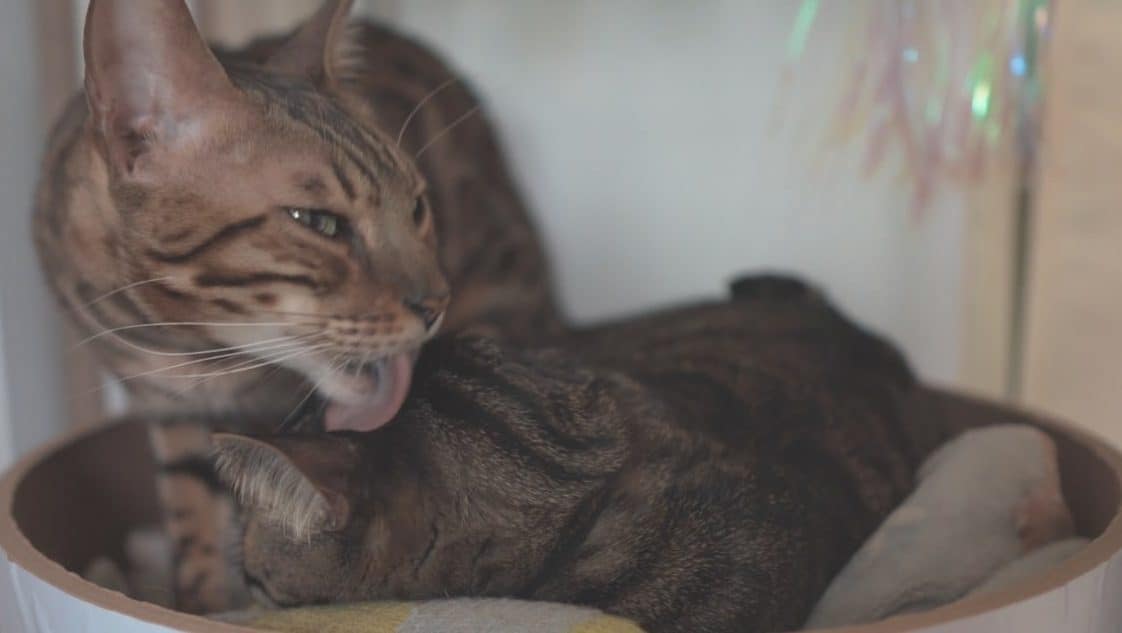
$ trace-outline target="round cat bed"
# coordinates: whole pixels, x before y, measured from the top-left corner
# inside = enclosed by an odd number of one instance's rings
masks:
[[[251,629],[222,624],[134,600],[83,580],[78,573],[97,557],[108,555],[121,560],[124,535],[132,528],[158,523],[152,475],[154,468],[142,422],[128,421],[77,433],[26,457],[4,475],[0,488],[0,631],[54,633],[83,630],[127,633],[176,630],[206,632],[245,632]],[[947,392],[931,391],[932,409],[965,428],[1012,422],[1031,423],[1049,432],[1057,442],[1065,496],[1075,517],[1078,533],[1093,540],[1086,548],[1058,566],[999,591],[972,597],[931,611],[894,618],[874,624],[833,630],[850,633],[898,633],[908,631],[951,633],[1010,631],[1091,633],[1122,631],[1122,456],[1104,442],[1071,426]]]

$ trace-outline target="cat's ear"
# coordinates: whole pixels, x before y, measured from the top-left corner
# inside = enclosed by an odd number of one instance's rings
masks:
[[[319,85],[333,85],[344,72],[353,44],[347,33],[347,21],[353,5],[353,0],[326,0],[317,11],[288,38],[269,58],[265,66],[274,72],[305,78]]]
[[[84,31],[85,88],[93,122],[104,142],[108,160],[118,173],[131,174],[142,157],[152,149],[200,141],[212,126],[221,125],[221,118],[230,113],[222,108],[235,103],[240,95],[200,34],[183,0],[90,0]]]
[[[305,538],[317,532],[339,530],[347,525],[352,509],[348,496],[349,482],[358,462],[358,449],[351,440],[330,435],[257,437],[219,433],[213,436],[219,478],[231,486],[240,503],[259,512],[281,525],[295,538]]]

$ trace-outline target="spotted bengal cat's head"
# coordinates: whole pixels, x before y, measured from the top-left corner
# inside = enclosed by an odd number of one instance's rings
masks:
[[[422,176],[391,136],[377,129],[365,103],[348,92],[347,0],[329,1],[260,65],[222,64],[205,44],[182,0],[145,1],[93,0],[85,27],[86,91],[90,115],[85,126],[106,190],[74,193],[94,195],[113,247],[116,285],[135,284],[128,292],[147,323],[187,323],[175,333],[186,349],[231,350],[299,372],[341,407],[328,414],[329,427],[371,429],[391,418],[406,393],[416,349],[439,328],[450,292],[437,260],[434,228]]]

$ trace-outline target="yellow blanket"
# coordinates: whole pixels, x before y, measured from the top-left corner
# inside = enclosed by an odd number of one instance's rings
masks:
[[[500,599],[451,599],[412,603],[388,602],[346,604],[260,612],[249,616],[239,624],[254,628],[285,633],[642,633],[638,626],[625,619],[607,615],[593,609],[557,604]]]

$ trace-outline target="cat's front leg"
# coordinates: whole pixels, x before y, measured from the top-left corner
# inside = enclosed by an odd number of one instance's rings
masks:
[[[236,526],[234,505],[228,491],[218,483],[211,458],[210,430],[201,420],[177,419],[149,425],[150,439],[159,468],[157,476],[157,495],[163,512],[165,529],[172,544],[173,558],[173,592],[176,609],[193,613],[207,613],[227,611],[243,607],[250,601],[236,558],[229,555],[236,543]]]

